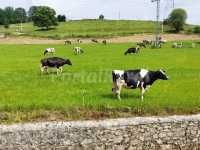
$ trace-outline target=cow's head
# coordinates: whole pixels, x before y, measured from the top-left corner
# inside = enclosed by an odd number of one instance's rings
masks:
[[[160,69],[161,70],[157,71],[158,78],[164,80],[168,80],[169,78],[164,70]]]
[[[68,59],[66,61],[65,59],[65,64],[72,65],[71,61]]]

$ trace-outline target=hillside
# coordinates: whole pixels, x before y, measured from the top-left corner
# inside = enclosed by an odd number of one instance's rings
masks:
[[[61,39],[69,37],[80,37],[84,38],[91,37],[107,37],[120,36],[124,36],[136,34],[141,33],[154,33],[155,26],[155,22],[151,21],[145,21],[123,20],[119,20],[121,21],[113,20],[106,20],[102,21],[96,20],[80,20],[78,21],[69,21],[64,23],[60,23],[60,25],[55,28],[48,31],[44,31],[38,30],[38,28],[33,26],[32,23],[27,23],[23,24],[23,35],[25,35],[35,37],[41,37],[57,39]],[[3,26],[0,26],[0,30],[1,32],[5,32],[12,35],[19,35],[16,30],[19,30],[19,24],[15,25],[11,25],[9,29],[4,29]],[[165,25],[164,30],[166,31],[169,29]]]

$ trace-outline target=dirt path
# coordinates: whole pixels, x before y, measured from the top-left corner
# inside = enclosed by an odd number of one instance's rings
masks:
[[[9,37],[5,38],[0,38],[0,44],[64,44],[64,40],[57,40],[40,38],[24,37]],[[119,43],[134,42],[138,42],[143,40],[144,39],[154,39],[154,35],[148,34],[140,34],[136,35],[123,37],[119,37],[107,38],[108,42],[115,43]],[[168,41],[172,41],[189,40],[200,40],[200,35],[193,35],[175,34],[164,34],[162,35],[163,39],[164,39]],[[91,39],[87,38],[89,39],[80,39],[84,42],[82,43],[90,43],[91,41]],[[76,38],[70,39],[71,38],[67,39],[70,40],[74,43],[78,40]],[[101,41],[104,39],[99,39],[97,40]]]

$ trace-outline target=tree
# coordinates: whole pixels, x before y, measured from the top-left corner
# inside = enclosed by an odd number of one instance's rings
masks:
[[[4,25],[5,19],[5,14],[4,10],[0,8],[0,25]]]
[[[175,29],[176,32],[179,32],[184,29],[184,26],[186,22],[187,16],[187,14],[185,10],[184,9],[180,9],[180,8],[178,9],[174,9],[169,16],[168,21],[169,25],[174,29]]]
[[[32,17],[35,12],[36,12],[37,8],[37,6],[31,6],[28,11],[28,20],[31,21],[32,21]]]
[[[6,7],[4,10],[5,14],[5,18],[6,18],[8,24],[14,23],[15,22],[14,19],[15,21],[14,16],[14,11],[13,7]]]
[[[47,6],[39,6],[36,10],[32,17],[33,22],[34,26],[37,26],[42,28],[46,28],[48,30],[50,26],[54,26],[58,25],[57,22],[57,20],[55,16],[56,14],[55,10]]]
[[[27,17],[26,12],[24,8],[16,8],[14,12],[15,23],[22,23],[26,22]]]
[[[196,33],[200,33],[200,26],[195,26],[193,30],[195,34]]]
[[[104,20],[104,15],[102,13],[99,17],[99,20]]]
[[[58,15],[57,18],[58,22],[65,22],[66,20],[66,16],[64,15]]]

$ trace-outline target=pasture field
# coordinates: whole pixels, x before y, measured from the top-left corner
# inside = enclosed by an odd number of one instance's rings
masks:
[[[162,49],[149,49],[151,48],[142,49],[138,55],[123,55],[124,51],[133,44],[129,43],[124,44],[110,44],[106,45],[98,44],[83,44],[79,45],[86,51],[83,55],[74,55],[72,49],[74,45],[0,45],[0,121],[2,123],[44,120],[60,120],[83,119],[97,119],[101,118],[133,116],[154,115],[184,114],[199,113],[200,109],[200,46],[193,48],[172,49],[169,43],[165,45]],[[152,70],[165,69],[170,78],[168,81],[157,81],[149,90],[145,95],[143,103],[140,100],[140,89],[132,90],[123,89],[121,95],[122,101],[119,101],[113,97],[111,89],[112,83],[111,71],[115,69],[136,69],[139,68],[144,68]],[[53,73],[40,75],[40,59],[43,58],[43,50],[48,47],[55,47],[57,56],[68,58],[72,61],[73,66],[65,66],[63,74],[58,75],[52,70]],[[191,45],[187,41],[186,45]]]
[[[58,25],[55,29],[53,29],[46,31],[42,31],[38,29],[40,28],[34,27],[32,23],[27,23],[23,24],[23,36],[40,37],[44,38],[61,39],[75,37],[86,38],[91,37],[95,37],[99,38],[103,37],[124,36],[136,34],[140,33],[154,33],[155,29],[155,22],[151,21],[145,21],[123,20],[103,20],[105,21],[97,20],[77,20],[73,21],[69,21],[64,23],[59,23],[59,27]],[[0,30],[11,35],[18,35],[16,31],[17,30],[19,30],[19,24],[12,24],[9,29],[6,29],[2,26],[0,26]],[[169,26],[164,26],[164,31],[165,31],[169,30]]]

